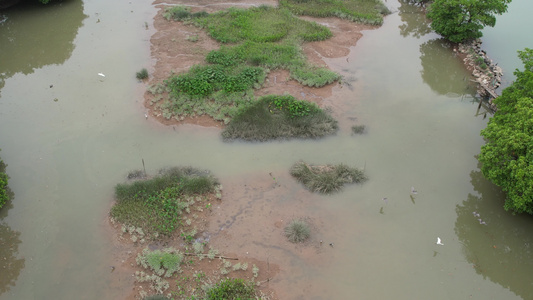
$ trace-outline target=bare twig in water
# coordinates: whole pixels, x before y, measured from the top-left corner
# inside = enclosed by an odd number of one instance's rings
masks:
[[[207,257],[210,255],[206,254],[202,254],[200,253],[201,254],[188,253],[184,253],[185,256],[202,256]],[[238,260],[238,258],[234,258],[222,256],[214,256],[212,257],[217,258],[231,260]]]

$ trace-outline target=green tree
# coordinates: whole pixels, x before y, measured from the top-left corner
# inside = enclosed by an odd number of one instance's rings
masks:
[[[8,187],[7,188],[8,182],[8,176],[5,172],[6,165],[0,157],[0,208],[2,208],[9,198]]]
[[[484,176],[503,189],[508,195],[504,206],[506,210],[511,210],[518,213],[525,212],[533,215],[533,50],[528,48],[523,51],[517,51],[524,65],[524,71],[515,70],[516,79],[511,86],[502,91],[502,95],[493,101],[499,109],[490,120],[486,128],[480,133],[486,140],[486,145],[482,146],[479,161],[483,164],[481,169]]]
[[[480,38],[482,34],[481,30],[486,26],[493,27],[496,23],[496,19],[495,14],[500,15],[507,11],[507,6],[512,0],[435,0],[428,9],[427,17],[432,20],[431,27],[434,31],[451,41],[457,43],[472,39]]]

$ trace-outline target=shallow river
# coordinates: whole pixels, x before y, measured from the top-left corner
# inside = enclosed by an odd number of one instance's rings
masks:
[[[148,47],[155,7],[133,1],[70,1],[42,9],[30,8],[10,10],[0,14],[0,155],[9,166],[10,186],[15,195],[12,206],[2,210],[0,225],[1,256],[6,269],[0,278],[0,299],[120,299],[129,283],[116,284],[109,270],[115,248],[105,230],[114,185],[122,181],[129,170],[141,168],[143,158],[150,173],[167,165],[190,165],[211,170],[228,188],[228,195],[238,195],[238,187],[256,178],[270,179],[269,171],[277,176],[285,196],[268,200],[272,207],[300,207],[296,216],[311,216],[319,225],[320,238],[335,245],[310,254],[290,245],[274,246],[252,234],[242,251],[251,252],[265,243],[275,257],[288,254],[275,285],[286,299],[533,299],[531,247],[533,220],[526,216],[514,216],[502,210],[504,195],[481,176],[476,158],[483,141],[479,133],[488,120],[473,98],[468,74],[448,46],[427,30],[427,23],[418,9],[392,1],[387,3],[394,12],[378,30],[367,31],[347,58],[327,60],[330,66],[352,82],[352,86],[337,87],[328,103],[336,109],[341,128],[337,136],[315,141],[296,141],[259,144],[221,142],[218,129],[192,126],[166,127],[145,119],[142,98],[145,86],[134,79],[135,71],[153,66]],[[365,168],[370,180],[362,185],[348,187],[341,193],[326,197],[308,194],[288,176],[288,168],[300,158],[312,163],[344,163]],[[251,224],[258,209],[251,206],[249,216],[235,213],[227,230],[239,232]],[[349,134],[352,124],[366,124],[367,133],[359,136]],[[232,199],[244,208],[252,201],[243,197]],[[220,233],[220,219],[210,225],[214,236]],[[253,205],[261,207],[262,195],[252,194]],[[232,217],[232,212],[221,209],[219,216]],[[472,212],[477,212],[486,225],[482,225]],[[419,192],[411,199],[411,187]],[[445,245],[435,245],[438,236]],[[275,218],[265,225],[274,227]],[[513,0],[522,5],[526,0]]]

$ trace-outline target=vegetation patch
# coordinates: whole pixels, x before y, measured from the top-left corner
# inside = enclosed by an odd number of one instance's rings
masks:
[[[335,192],[340,191],[345,183],[361,183],[367,180],[363,170],[347,166],[343,164],[335,165],[327,165],[317,166],[309,165],[302,161],[300,161],[293,165],[290,170],[290,174],[307,187],[311,191],[325,194],[329,194]]]
[[[310,230],[309,226],[305,221],[300,219],[297,219],[292,221],[286,226],[284,231],[286,236],[290,242],[294,243],[298,243],[303,242],[309,238],[310,236]]]
[[[508,195],[503,208],[512,212],[533,214],[533,49],[526,48],[522,51],[518,51],[518,55],[524,65],[524,70],[515,70],[516,80],[508,87],[503,90],[502,94],[493,101],[498,109],[488,123],[486,128],[481,131],[481,135],[485,138],[486,144],[481,147],[481,152],[478,158],[482,165],[481,169],[484,177],[501,187]]]
[[[172,248],[168,248],[161,250],[157,250],[151,251],[146,248],[138,255],[136,260],[138,265],[141,265],[143,268],[153,270],[157,275],[167,277],[171,277],[174,273],[179,272],[181,263],[183,259],[183,255],[177,250]]]
[[[337,17],[350,20],[356,22],[373,25],[381,25],[383,22],[383,15],[391,13],[381,0],[280,0],[279,3],[280,7],[286,8],[295,14],[300,15],[304,15],[316,17]]]
[[[223,44],[222,48],[210,52],[206,58],[206,64],[193,66],[187,73],[173,75],[165,81],[165,88],[168,93],[168,99],[159,96],[154,102],[165,118],[169,119],[173,117],[179,120],[204,114],[227,124],[241,109],[251,105],[255,101],[253,90],[261,87],[269,70],[280,68],[289,70],[292,78],[307,86],[320,87],[331,83],[340,79],[340,75],[327,69],[309,64],[306,60],[300,47],[303,42],[326,40],[333,35],[328,28],[319,24],[299,19],[287,10],[264,6],[245,9],[232,8],[212,14],[202,13],[191,13],[189,8],[179,7],[166,8],[165,15],[168,19],[185,21],[205,29],[211,37]]]
[[[333,119],[330,115],[313,103],[296,99],[289,95],[270,95],[261,98],[251,105],[240,110],[230,123],[226,127],[222,133],[222,137],[226,140],[230,140],[239,139],[251,141],[263,141],[277,139],[302,138],[317,138],[333,134],[338,130],[337,121]]]
[[[110,212],[112,219],[123,224],[123,232],[133,232],[141,230],[140,236],[144,238],[144,234],[150,234],[154,237],[161,235],[171,235],[181,223],[184,212],[188,214],[193,206],[206,205],[201,203],[207,201],[207,194],[220,192],[217,180],[206,171],[202,171],[187,167],[176,167],[160,171],[159,175],[149,179],[135,181],[131,183],[119,184],[115,187],[115,194],[116,202]]]
[[[226,279],[221,281],[207,291],[206,300],[221,300],[219,299],[235,300],[240,299],[245,300],[252,299],[256,299],[256,296],[254,284],[252,282],[248,282],[242,279]]]
[[[149,76],[148,72],[146,68],[143,68],[143,69],[137,72],[136,74],[136,78],[139,80],[143,80],[148,78]]]
[[[351,128],[353,134],[360,134],[364,133],[366,128],[365,125],[353,125]]]

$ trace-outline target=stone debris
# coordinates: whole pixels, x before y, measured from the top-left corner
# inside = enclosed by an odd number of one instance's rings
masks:
[[[464,62],[468,69],[472,70],[472,74],[475,78],[474,81],[478,83],[477,91],[480,97],[487,99],[491,109],[496,110],[496,106],[491,101],[498,96],[495,91],[501,84],[502,81],[503,71],[500,67],[489,58],[485,51],[480,48],[482,43],[480,39],[476,39],[476,40],[459,44],[457,49],[461,54],[465,55]]]

